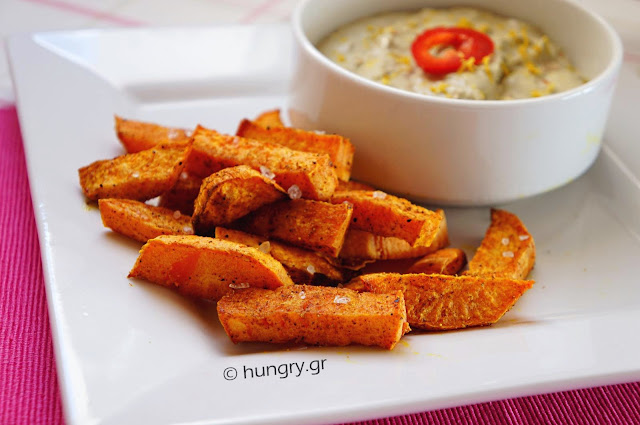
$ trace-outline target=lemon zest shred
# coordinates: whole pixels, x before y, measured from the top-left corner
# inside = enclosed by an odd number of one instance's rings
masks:
[[[533,63],[531,62],[526,62],[526,67],[529,72],[534,75],[540,75],[541,73],[541,72],[540,68]]]
[[[540,55],[542,52],[543,47],[541,43],[534,43],[532,47],[536,55]]]
[[[440,94],[447,94],[448,83],[442,82],[437,85],[431,86],[430,89],[433,93]]]
[[[553,94],[551,93],[555,92],[555,85],[551,82],[550,81],[547,85],[547,90],[548,94]]]
[[[462,60],[459,69],[457,70],[458,74],[466,71],[473,72],[475,71],[475,59],[474,57],[470,57]]]
[[[555,89],[555,85],[551,82],[547,82],[546,84],[546,88],[543,90],[539,90],[535,89],[531,91],[531,97],[539,97],[547,95],[554,93]]]
[[[395,61],[400,64],[409,65],[411,64],[411,59],[410,57],[406,55],[402,55],[394,53],[392,53],[392,56]]]
[[[464,28],[473,28],[473,24],[469,19],[465,17],[461,17],[458,21],[456,25],[457,27]]]
[[[491,55],[486,55],[482,60],[483,68],[488,77],[491,82],[494,82],[494,79],[493,74],[490,68],[489,63],[491,59]]]
[[[528,54],[527,47],[525,44],[520,44],[522,45],[518,46],[518,52],[522,59],[525,60],[528,58]]]

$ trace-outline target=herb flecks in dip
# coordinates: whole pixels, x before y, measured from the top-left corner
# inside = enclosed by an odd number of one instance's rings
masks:
[[[460,7],[448,9],[424,9],[418,12],[395,12],[362,19],[342,27],[323,40],[318,47],[326,56],[344,68],[373,81],[401,89],[426,95],[475,100],[494,99],[502,100],[537,97],[568,90],[581,84],[585,81],[575,70],[559,48],[549,38],[536,28],[520,20],[508,18],[477,9]],[[471,58],[462,61],[457,71],[441,75],[428,74],[417,65],[411,51],[412,42],[425,31],[437,27],[449,27],[470,28],[488,35],[494,43],[494,51],[478,64]]]

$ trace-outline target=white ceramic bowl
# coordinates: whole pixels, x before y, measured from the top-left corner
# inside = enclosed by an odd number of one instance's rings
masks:
[[[541,193],[563,185],[580,175],[593,163],[599,151],[609,108],[622,59],[622,45],[616,33],[605,21],[572,1],[560,0],[515,1],[511,0],[466,0],[460,3],[440,0],[304,0],[296,10],[292,21],[298,54],[288,110],[293,125],[309,129],[320,129],[350,137],[356,148],[353,177],[390,192],[400,194],[416,200],[452,205],[482,205],[500,203]],[[462,5],[486,9],[503,15],[522,19],[537,26],[561,47],[588,82],[571,90],[543,97],[519,100],[476,101],[431,97],[407,92],[367,80],[338,66],[318,51],[314,45],[338,27],[362,17],[393,10],[415,10],[425,7],[448,7]]]

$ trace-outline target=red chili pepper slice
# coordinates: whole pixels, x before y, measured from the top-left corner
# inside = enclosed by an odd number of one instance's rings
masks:
[[[494,44],[490,37],[483,33],[468,28],[446,27],[436,27],[425,31],[416,37],[411,47],[412,54],[416,62],[425,72],[436,75],[442,75],[456,71],[460,68],[463,59],[474,58],[476,65],[480,64],[483,58],[494,51]]]

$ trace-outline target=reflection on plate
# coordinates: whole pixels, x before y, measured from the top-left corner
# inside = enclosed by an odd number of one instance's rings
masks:
[[[577,181],[548,194],[503,206],[519,215],[537,239],[538,259],[532,277],[538,282],[496,326],[454,332],[410,334],[393,352],[361,347],[333,348],[274,347],[260,344],[231,345],[217,319],[213,304],[187,300],[163,288],[126,278],[140,245],[101,229],[98,211],[87,207],[78,185],[76,169],[99,158],[108,158],[122,153],[113,131],[113,114],[179,126],[203,125],[232,133],[240,119],[274,107],[286,108],[286,91],[292,63],[289,29],[282,26],[191,29],[144,29],[43,33],[13,37],[9,46],[42,252],[59,373],[66,413],[70,423],[100,422],[105,424],[168,423],[326,423],[384,416],[514,396],[640,379],[640,340],[629,336],[628,324],[640,321],[640,289],[634,267],[640,254],[640,184],[611,148],[606,146],[593,168]],[[473,253],[489,222],[489,210],[481,209],[447,209],[453,244]],[[640,131],[638,123],[613,121],[619,127]],[[629,102],[621,88],[615,105]],[[620,86],[638,82],[623,75]]]

